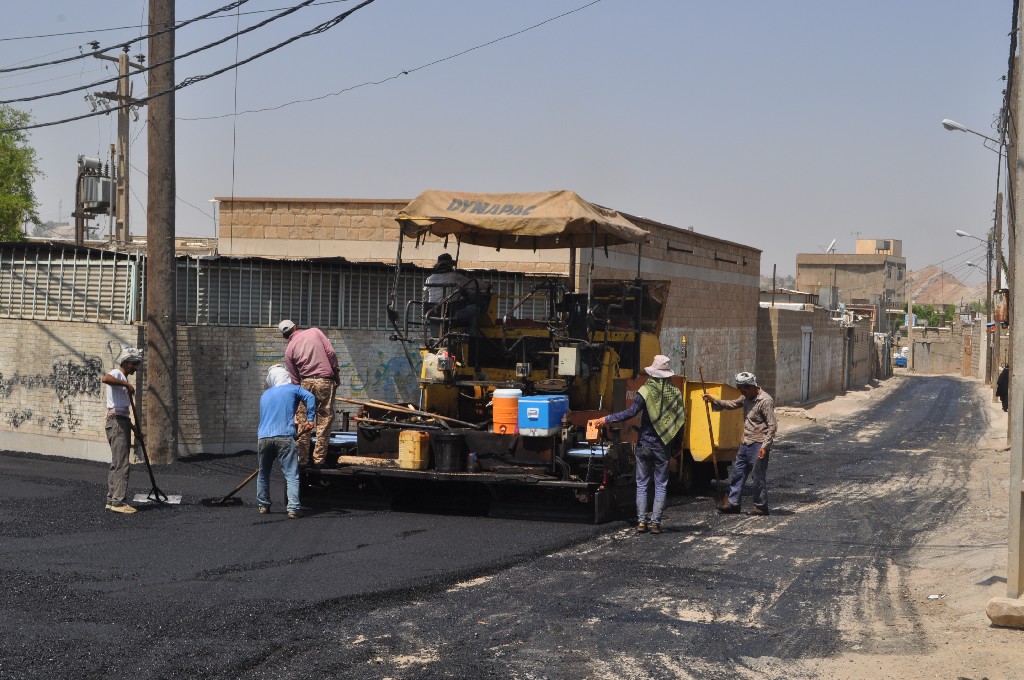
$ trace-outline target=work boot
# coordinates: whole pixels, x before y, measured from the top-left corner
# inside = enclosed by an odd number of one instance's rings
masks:
[[[636,526],[637,533],[646,533],[648,530],[648,524],[644,521],[640,521]]]
[[[111,510],[111,511],[123,514],[131,514],[137,512],[135,508],[127,504],[117,505],[112,504],[107,506],[107,509]]]
[[[661,534],[662,532],[661,523],[651,523],[649,528],[650,534]]]
[[[269,511],[270,512],[268,507],[260,506],[258,509],[258,513],[262,515],[269,514]]]
[[[767,516],[770,514],[769,509],[765,506],[755,506],[749,513],[749,515],[756,516]]]
[[[739,514],[741,510],[740,505],[733,505],[727,501],[717,508],[719,513],[724,514]]]
[[[303,517],[303,514],[299,511],[289,511],[287,515],[288,519],[298,519]]]

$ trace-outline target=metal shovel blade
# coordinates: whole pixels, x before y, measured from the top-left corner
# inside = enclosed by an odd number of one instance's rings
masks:
[[[151,503],[159,505],[164,504],[179,505],[182,501],[182,496],[172,494],[168,495],[163,499],[157,499],[150,495],[140,493],[133,496],[133,503],[140,504]]]

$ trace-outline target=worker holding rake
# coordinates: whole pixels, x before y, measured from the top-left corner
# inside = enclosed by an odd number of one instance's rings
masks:
[[[313,422],[316,415],[316,400],[312,393],[293,383],[288,371],[276,363],[269,369],[266,381],[267,388],[260,400],[260,419],[258,431],[258,457],[257,500],[260,514],[269,514],[271,505],[269,490],[269,479],[274,460],[278,461],[286,481],[287,509],[288,519],[302,518],[299,496],[299,479],[296,437],[298,431],[308,433],[313,427]],[[305,406],[305,421],[297,428],[295,420],[296,411],[300,403]]]
[[[129,459],[132,432],[131,403],[135,390],[134,386],[128,381],[128,377],[136,372],[142,360],[142,351],[136,348],[129,347],[122,350],[116,361],[118,365],[102,377],[101,381],[106,387],[106,414],[105,431],[111,450],[111,463],[108,475],[108,487],[105,509],[122,514],[134,514],[137,510],[126,502],[130,466]]]
[[[742,408],[744,412],[744,423],[743,438],[734,462],[728,498],[717,510],[724,514],[736,514],[740,512],[742,490],[748,476],[753,472],[753,509],[747,514],[765,516],[769,515],[766,476],[770,452],[777,430],[773,398],[757,385],[755,374],[743,371],[735,376],[735,383],[743,397],[733,400],[719,400],[705,393],[702,398],[718,410],[724,409],[728,410]]]

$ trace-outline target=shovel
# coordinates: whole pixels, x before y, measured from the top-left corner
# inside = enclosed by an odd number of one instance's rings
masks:
[[[721,507],[725,505],[726,499],[724,492],[720,489],[720,482],[716,452],[711,415],[711,410],[710,402],[704,401],[709,431],[709,437],[711,445],[711,454],[715,480],[715,488],[713,494],[713,499],[717,507]],[[706,395],[707,391],[701,366],[699,367],[702,389],[702,393]]]
[[[205,498],[200,501],[202,505],[210,507],[219,507],[238,506],[243,504],[242,500],[233,496],[238,492],[257,476],[259,469],[257,468],[230,492],[224,496],[219,498]]]
[[[153,502],[163,504],[181,504],[181,495],[175,495],[169,496],[158,487],[153,473],[145,442],[145,438],[139,425],[134,400],[130,400],[130,406],[133,419],[133,427],[135,431],[142,450],[144,459],[152,486],[151,490],[147,495],[137,494],[133,501],[138,502]]]

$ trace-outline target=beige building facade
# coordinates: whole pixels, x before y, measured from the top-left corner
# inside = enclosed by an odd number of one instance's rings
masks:
[[[888,331],[886,321],[889,310],[905,307],[907,286],[906,260],[902,255],[902,241],[890,239],[857,239],[855,253],[803,253],[796,256],[796,285],[798,289],[818,295],[821,305],[834,309],[841,303],[876,319],[875,330]]]

